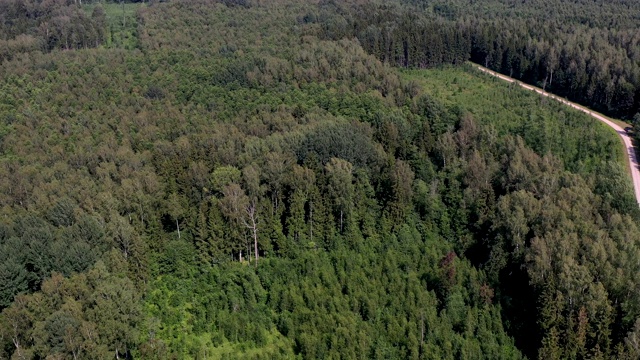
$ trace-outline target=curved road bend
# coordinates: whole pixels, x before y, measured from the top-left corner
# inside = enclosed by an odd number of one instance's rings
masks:
[[[542,95],[556,100],[585,113],[599,120],[615,130],[622,139],[625,145],[633,182],[635,196],[638,203],[640,206],[640,174],[638,160],[635,151],[633,147],[631,138],[622,127],[611,121],[601,114],[595,112],[587,108],[564,99],[544,91],[536,87],[525,84],[507,76],[500,74],[478,65],[474,64],[479,70],[509,82],[515,82],[523,88],[534,91]]]

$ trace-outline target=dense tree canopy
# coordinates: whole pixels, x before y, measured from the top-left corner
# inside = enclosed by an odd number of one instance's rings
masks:
[[[73,12],[104,31],[104,41],[78,46],[59,43],[43,48],[39,30],[56,16],[3,15],[1,40],[10,43],[31,37],[35,47],[5,52],[0,68],[0,358],[286,358],[539,359],[638,358],[640,333],[639,218],[616,135],[585,115],[479,75],[463,64],[478,45],[478,34],[495,14],[509,14],[487,4],[487,14],[472,20],[457,4],[374,4],[292,1],[184,1],[116,7],[58,3],[33,3],[33,7]],[[548,68],[549,87],[563,82],[560,68]],[[396,67],[442,67],[428,71],[399,71]],[[630,22],[626,13],[618,18],[620,29]],[[606,12],[589,26],[597,30]],[[555,15],[560,23],[572,10]]]
[[[631,119],[640,110],[640,31],[637,26],[640,16],[640,9],[631,1],[513,1],[494,0],[472,1],[406,0],[395,2],[366,2],[353,5],[349,2],[326,2],[322,6],[301,19],[321,23],[321,35],[330,38],[357,37],[364,48],[382,60],[405,67],[431,67],[446,63],[459,63],[470,59],[477,63],[612,115]]]

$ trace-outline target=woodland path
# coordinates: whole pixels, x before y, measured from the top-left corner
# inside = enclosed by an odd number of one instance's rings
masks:
[[[640,206],[640,173],[637,155],[634,149],[632,139],[623,127],[615,123],[603,115],[593,111],[585,107],[569,101],[547,92],[541,89],[524,83],[504,75],[498,73],[481,66],[474,64],[479,70],[501,79],[512,83],[514,82],[522,87],[558,101],[573,108],[583,112],[604,123],[615,130],[622,139],[626,150],[628,162],[630,167],[636,200]]]

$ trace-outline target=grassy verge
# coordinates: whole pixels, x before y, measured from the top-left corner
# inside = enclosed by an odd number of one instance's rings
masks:
[[[590,116],[527,90],[521,88],[515,83],[509,83],[478,71],[469,65],[459,67],[447,67],[425,70],[404,70],[400,73],[407,80],[416,82],[422,92],[459,111],[471,113],[478,122],[493,127],[499,135],[516,134],[524,138],[528,145],[541,155],[551,152],[559,156],[570,170],[582,173],[592,172],[601,160],[614,160],[628,170],[624,146],[614,146],[623,143],[614,130]],[[595,154],[609,153],[605,158]],[[585,141],[568,140],[582,137]],[[585,136],[569,136],[582,133]],[[542,137],[543,141],[533,141]],[[605,143],[608,149],[603,149]]]
[[[631,168],[627,162],[626,151],[626,145],[621,137],[617,134],[616,130],[615,130],[610,127],[600,123],[603,127],[607,129],[606,131],[616,135],[621,145],[622,151],[618,155],[618,163],[625,164],[624,168],[626,173],[631,177]],[[583,106],[580,106],[588,110],[593,113],[605,118],[610,121],[625,129],[634,127],[629,123],[622,120],[609,117],[601,113],[596,112]],[[467,64],[470,69],[478,74],[482,76],[487,76],[487,73],[482,73],[477,71],[477,64],[471,63],[471,62]],[[640,154],[638,151],[637,142],[635,141],[635,137],[632,133],[631,135],[633,146],[637,156],[640,156]],[[494,81],[496,77],[492,77]],[[520,81],[516,82],[520,84]],[[534,86],[529,84],[528,84],[530,86]]]

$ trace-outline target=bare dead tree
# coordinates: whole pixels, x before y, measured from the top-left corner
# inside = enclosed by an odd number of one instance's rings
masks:
[[[245,227],[250,230],[254,243],[255,265],[257,267],[259,257],[258,250],[258,228],[257,205],[256,200],[252,199],[246,207],[245,210],[245,216],[241,217],[242,222]]]

